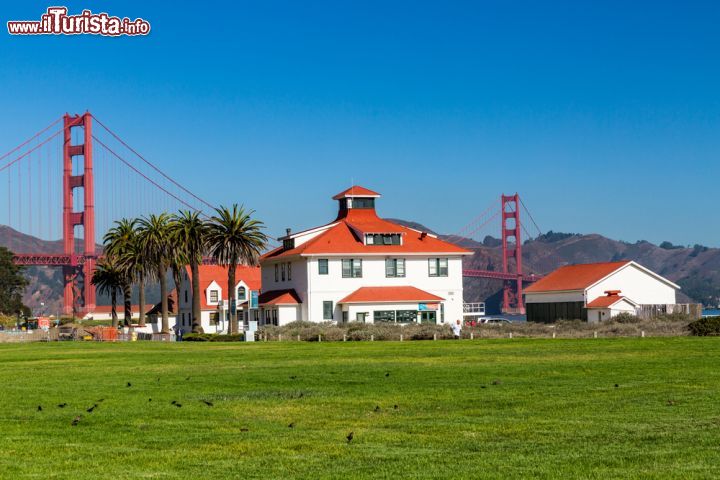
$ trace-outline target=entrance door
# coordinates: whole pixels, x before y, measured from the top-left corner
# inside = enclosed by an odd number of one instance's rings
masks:
[[[436,312],[434,311],[421,311],[421,323],[427,323],[436,324]]]
[[[367,313],[365,312],[357,312],[356,315],[356,321],[359,322],[364,323]]]

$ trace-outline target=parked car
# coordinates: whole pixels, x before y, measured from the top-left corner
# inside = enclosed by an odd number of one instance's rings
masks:
[[[485,324],[501,325],[502,324],[511,324],[512,322],[513,321],[503,318],[495,318],[492,317],[488,318],[484,318],[480,320],[480,323]]]

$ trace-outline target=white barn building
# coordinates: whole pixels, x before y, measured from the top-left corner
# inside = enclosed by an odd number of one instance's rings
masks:
[[[229,311],[230,305],[227,289],[228,267],[219,265],[199,265],[199,272],[200,279],[201,315],[200,323],[205,333],[227,333],[229,324]],[[236,283],[234,291],[236,302],[237,319],[240,323],[246,320],[247,305],[252,290],[260,290],[260,268],[241,265],[237,265],[236,270]],[[179,294],[179,307],[177,319],[177,327],[183,329],[186,333],[192,331],[192,292],[190,270],[188,266],[182,276],[181,290]]]
[[[378,217],[374,205],[380,194],[359,186],[354,186],[333,197],[338,203],[339,211],[336,219],[325,225],[281,237],[282,246],[264,255],[261,260],[262,290],[259,300],[261,323],[282,325],[295,320],[347,322],[351,321],[404,323],[413,322],[443,323],[463,319],[462,257],[473,253],[454,244],[440,240],[436,235],[406,227]]]
[[[622,312],[635,313],[644,306],[668,306],[676,304],[676,291],[681,287],[633,261],[612,262],[571,265],[561,267],[525,289],[525,302],[528,321],[551,322],[560,319],[581,319],[593,322],[606,320]]]

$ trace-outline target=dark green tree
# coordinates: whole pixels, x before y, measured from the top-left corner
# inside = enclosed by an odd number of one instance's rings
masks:
[[[0,247],[0,313],[8,315],[14,315],[22,311],[27,311],[26,307],[22,303],[22,295],[24,287],[27,285],[27,281],[23,276],[23,267],[14,265],[12,261],[12,252],[4,247]]]

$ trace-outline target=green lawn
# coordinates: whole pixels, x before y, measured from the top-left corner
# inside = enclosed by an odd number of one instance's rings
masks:
[[[638,339],[445,341],[409,342],[218,344],[104,344],[82,343],[0,345],[0,381],[3,405],[0,417],[0,478],[425,478],[708,478],[720,476],[720,338],[646,338]],[[71,426],[72,419],[81,414],[79,425]],[[345,436],[352,431],[355,437],[349,445]],[[100,404],[93,413],[84,410],[96,403]]]

